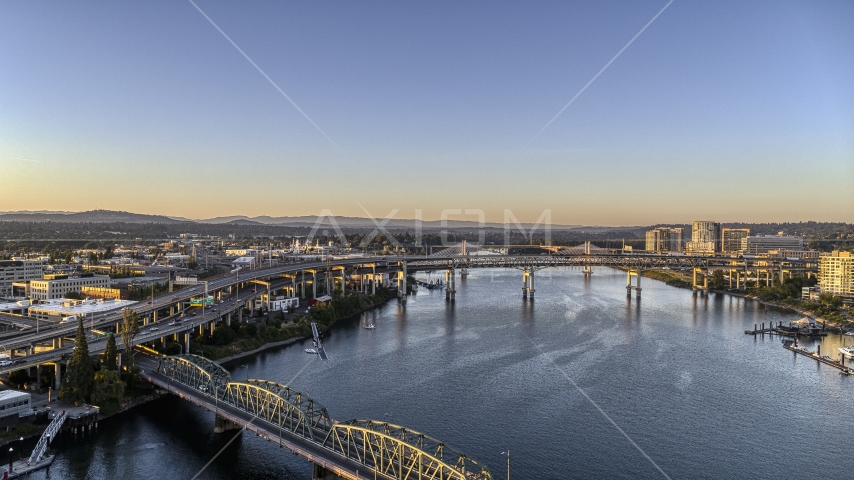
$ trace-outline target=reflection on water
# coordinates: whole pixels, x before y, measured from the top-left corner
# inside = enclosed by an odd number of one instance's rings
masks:
[[[578,268],[536,272],[536,301],[521,299],[521,272],[513,270],[471,270],[467,280],[457,282],[456,302],[446,302],[442,289],[422,289],[403,306],[395,302],[336,326],[323,341],[331,359],[324,363],[298,344],[227,364],[237,378],[262,378],[289,383],[320,401],[335,419],[368,418],[391,421],[434,436],[491,467],[495,479],[504,477],[502,450],[512,450],[514,478],[548,479],[613,477],[662,478],[645,454],[673,478],[791,478],[797,474],[821,478],[848,478],[854,464],[848,451],[854,411],[851,399],[854,378],[782,349],[779,336],[744,335],[754,324],[796,320],[799,316],[726,295],[701,296],[644,278],[642,299],[626,297],[624,272],[599,268],[587,279]],[[33,474],[31,478],[145,479],[166,474],[171,478],[191,478],[223,448],[199,479],[263,478],[310,479],[310,464],[251,435],[243,435],[223,450],[233,433],[213,435],[213,416],[176,398],[167,398],[100,425],[99,434],[59,445],[59,457],[49,471]],[[809,348],[820,342],[823,352],[835,356],[837,347],[854,343],[854,337],[833,336],[805,341]],[[607,414],[636,445],[632,445],[602,414]]]

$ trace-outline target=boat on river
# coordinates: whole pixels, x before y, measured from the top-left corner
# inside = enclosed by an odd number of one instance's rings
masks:
[[[304,351],[309,354],[318,354],[318,352],[316,349],[312,348],[307,348],[309,349],[305,349]]]
[[[373,324],[369,324],[364,327],[366,329],[374,329],[377,327]]]
[[[854,346],[849,346],[845,347],[841,347],[837,349],[848,359],[854,358]]]

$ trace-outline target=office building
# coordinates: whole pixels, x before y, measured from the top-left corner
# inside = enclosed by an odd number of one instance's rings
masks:
[[[847,252],[833,251],[831,255],[826,255],[819,258],[819,273],[818,275],[819,287],[822,293],[829,293],[850,299],[854,298],[854,254]]]
[[[721,248],[722,253],[727,254],[738,254],[741,250],[741,244],[743,239],[749,236],[750,232],[750,228],[721,228],[721,235],[722,239]]]
[[[659,227],[646,232],[646,240],[645,251],[650,252],[660,253],[679,252],[682,250],[682,228],[675,228]]]
[[[12,284],[16,282],[25,282],[29,280],[40,279],[43,277],[45,264],[42,260],[29,260],[17,257],[10,260],[0,261],[0,297],[9,297],[13,296],[13,288]]]
[[[721,227],[720,223],[709,221],[694,221],[692,224],[692,234],[691,241],[686,244],[686,253],[700,255],[714,255],[714,253],[720,251]]]
[[[40,280],[34,280],[30,282],[30,297],[35,300],[43,300],[64,298],[65,294],[69,292],[75,292],[82,293],[82,287],[110,288],[110,276],[87,274],[82,274],[79,276],[70,276],[62,274],[57,275],[46,275],[44,279]]]
[[[758,235],[754,236],[747,236],[741,240],[741,253],[746,254],[763,254],[771,251],[784,250],[803,250],[803,237],[796,236],[774,235]]]

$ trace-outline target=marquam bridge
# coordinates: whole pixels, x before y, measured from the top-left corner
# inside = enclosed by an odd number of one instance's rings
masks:
[[[641,296],[641,272],[653,269],[668,269],[693,272],[693,288],[696,294],[708,294],[708,280],[717,269],[726,272],[731,286],[740,287],[749,281],[770,284],[773,278],[796,274],[814,275],[817,271],[816,259],[700,256],[672,254],[644,254],[602,249],[588,243],[575,247],[541,247],[541,254],[510,254],[508,246],[468,246],[464,243],[430,255],[328,258],[324,261],[295,263],[221,275],[127,307],[141,317],[142,328],[134,344],[160,343],[165,346],[167,338],[181,345],[184,355],[160,358],[159,366],[149,365],[146,372],[152,382],[216,413],[220,423],[242,426],[313,461],[321,475],[325,471],[346,478],[371,478],[422,479],[490,479],[488,469],[426,435],[387,423],[363,420],[336,423],[319,403],[285,386],[261,380],[231,382],[229,373],[220,366],[201,357],[188,355],[191,336],[212,333],[217,325],[243,321],[243,308],[260,299],[269,299],[277,292],[302,298],[317,297],[319,284],[328,292],[335,288],[374,294],[377,284],[394,277],[400,302],[406,304],[406,277],[417,271],[445,272],[444,290],[447,301],[455,301],[455,278],[473,268],[508,268],[522,271],[522,296],[532,300],[535,293],[535,271],[553,267],[580,267],[587,277],[597,267],[619,268],[627,272],[626,294]],[[0,333],[0,349],[9,353],[13,360],[0,367],[0,374],[25,368],[38,379],[42,368],[53,368],[56,391],[71,355],[77,324],[38,321],[28,316],[1,313],[0,322],[22,329]],[[123,314],[122,307],[86,319],[86,329],[118,332]],[[186,302],[203,294],[213,296],[218,303],[210,308],[201,307],[187,316]],[[89,347],[91,355],[103,354],[107,340],[91,333]],[[126,348],[117,335],[118,350]],[[518,246],[529,250],[537,246]]]

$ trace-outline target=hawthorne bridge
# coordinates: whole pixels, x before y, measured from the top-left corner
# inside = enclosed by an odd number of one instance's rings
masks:
[[[266,380],[231,381],[230,372],[217,363],[196,355],[142,357],[138,363],[144,368],[146,378],[155,385],[214,413],[216,417],[215,432],[239,429],[248,430],[313,463],[313,478],[317,480],[335,479],[442,480],[492,480],[488,469],[476,461],[442,442],[422,433],[385,422],[357,419],[341,422],[334,420],[322,404],[289,386]]]

